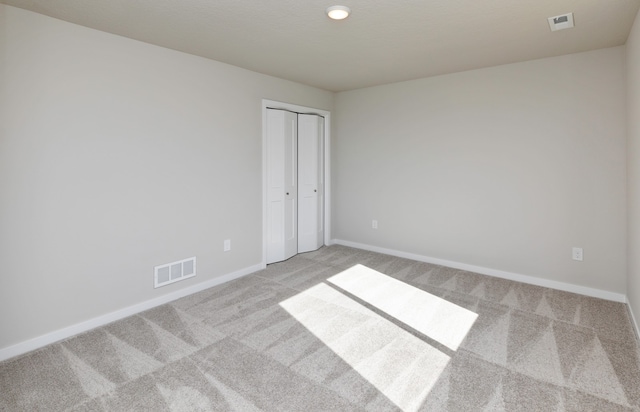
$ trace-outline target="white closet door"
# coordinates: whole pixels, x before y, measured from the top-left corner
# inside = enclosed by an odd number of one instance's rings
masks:
[[[324,172],[323,168],[324,164],[323,154],[324,140],[324,118],[317,115],[298,114],[298,249],[299,253],[316,250],[324,244],[324,212],[323,208],[324,202],[324,184],[323,180]]]
[[[297,114],[281,110],[267,109],[267,116],[267,210],[267,263],[271,263],[285,260],[298,253],[297,237],[298,231],[297,201],[298,197],[297,172],[298,157],[297,152]]]

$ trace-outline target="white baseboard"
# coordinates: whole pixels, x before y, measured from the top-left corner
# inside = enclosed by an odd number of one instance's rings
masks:
[[[0,349],[0,361],[8,359],[65,339],[90,330],[144,311],[201,291],[239,278],[248,275],[264,268],[265,266],[261,264],[257,264],[183,289],[149,300],[100,316],[88,320],[11,346]]]
[[[446,260],[410,253],[374,246],[348,241],[338,239],[334,239],[331,243],[345,246],[366,250],[419,261],[477,273],[530,284],[584,295],[619,302],[626,303],[626,295],[618,293],[545,279],[478,266]]]
[[[640,345],[640,329],[639,324],[636,317],[635,316],[632,307],[630,303],[627,298],[627,306],[631,321],[635,331],[638,342]]]

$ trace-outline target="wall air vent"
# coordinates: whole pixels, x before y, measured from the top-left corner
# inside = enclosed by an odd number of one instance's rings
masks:
[[[551,31],[556,31],[564,29],[573,28],[574,26],[573,13],[568,13],[566,14],[548,18],[548,20]]]
[[[186,259],[154,267],[154,289],[163,286],[182,280],[196,276],[196,257]]]

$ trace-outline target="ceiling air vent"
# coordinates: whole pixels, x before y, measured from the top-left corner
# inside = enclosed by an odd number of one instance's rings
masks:
[[[564,29],[573,28],[574,26],[573,13],[568,13],[566,14],[548,18],[548,20],[551,31],[556,31]]]

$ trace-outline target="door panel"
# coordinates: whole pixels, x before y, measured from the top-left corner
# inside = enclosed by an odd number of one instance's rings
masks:
[[[288,259],[297,253],[297,115],[287,111],[268,109],[267,114],[267,214],[267,264]]]
[[[285,110],[267,109],[267,221],[267,264],[285,260],[298,253],[316,250],[324,244],[324,118],[317,115],[306,115],[293,113]]]
[[[285,112],[285,182],[285,225],[284,254],[283,261],[299,253],[298,252],[298,176],[297,172],[298,164],[297,148],[298,140],[298,121],[296,113]]]
[[[299,206],[298,215],[299,228],[298,239],[298,253],[316,250],[323,245],[323,225],[324,227],[322,208],[320,204],[324,197],[323,172],[323,129],[324,119],[316,115],[298,114],[298,202]]]

